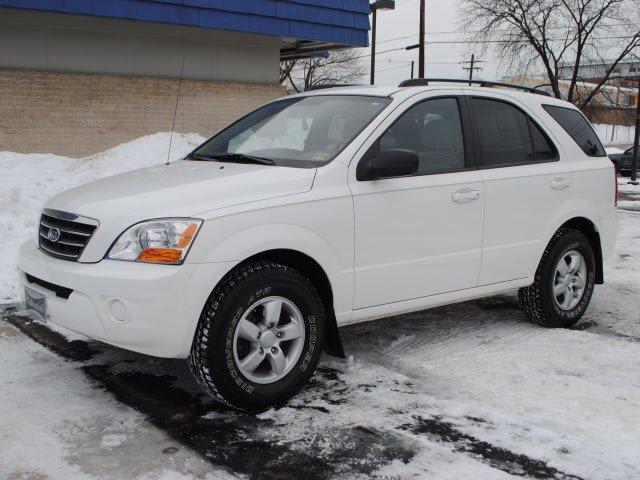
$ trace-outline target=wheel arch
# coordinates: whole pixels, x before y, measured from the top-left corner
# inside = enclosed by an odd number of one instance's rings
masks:
[[[600,235],[594,223],[590,220],[584,217],[573,217],[562,224],[560,228],[571,228],[579,231],[585,235],[589,241],[594,253],[596,266],[595,279],[595,284],[602,284],[604,281],[602,248],[601,244]]]
[[[248,263],[267,260],[281,264],[296,270],[305,276],[316,288],[321,298],[326,315],[326,335],[324,349],[327,354],[341,358],[345,357],[344,351],[336,319],[333,298],[333,290],[328,276],[322,266],[314,259],[308,255],[299,251],[291,249],[271,249],[253,255],[247,258],[234,267],[232,271]]]

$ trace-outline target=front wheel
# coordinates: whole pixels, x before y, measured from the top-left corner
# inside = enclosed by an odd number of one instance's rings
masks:
[[[519,290],[519,299],[521,307],[527,318],[536,324],[547,327],[567,327],[577,323],[588,307],[595,284],[595,261],[592,247],[585,235],[575,229],[561,228],[556,233],[545,250],[536,272],[533,285]]]
[[[227,276],[212,293],[203,309],[195,335],[189,359],[191,371],[202,387],[220,401],[233,407],[249,410],[260,410],[285,401],[297,393],[313,374],[323,350],[325,330],[325,316],[322,302],[315,288],[302,274],[288,267],[273,262],[254,262],[240,267]]]

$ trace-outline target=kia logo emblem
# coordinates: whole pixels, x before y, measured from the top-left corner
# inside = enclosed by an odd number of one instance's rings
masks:
[[[47,239],[51,241],[52,242],[56,242],[60,239],[61,233],[59,229],[57,228],[52,228],[48,231],[47,235]]]

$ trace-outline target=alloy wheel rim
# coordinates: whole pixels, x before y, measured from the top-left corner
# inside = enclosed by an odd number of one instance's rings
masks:
[[[553,283],[553,295],[557,306],[562,310],[567,311],[575,308],[583,297],[586,285],[587,274],[586,263],[582,254],[576,250],[572,250],[564,254],[558,262],[555,271]]]
[[[235,364],[244,377],[255,383],[264,384],[276,382],[288,374],[300,357],[304,346],[305,332],[305,326],[301,312],[292,301],[280,296],[270,296],[259,300],[251,305],[243,314],[235,330],[233,342],[233,352]]]

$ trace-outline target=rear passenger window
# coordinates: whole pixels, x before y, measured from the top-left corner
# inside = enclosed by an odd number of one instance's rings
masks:
[[[543,108],[550,114],[581,148],[586,155],[594,157],[605,157],[606,153],[598,137],[590,124],[578,110],[571,108],[548,105],[543,105]]]
[[[593,128],[587,120],[579,111],[572,108],[562,107],[557,107],[553,105],[544,105],[542,106],[565,131],[569,134],[582,150],[585,153],[591,157],[606,157],[607,155],[601,142]]]
[[[485,167],[498,167],[548,161],[554,161],[557,157],[557,153],[552,144],[536,124],[531,121],[524,113],[517,108],[505,102],[480,98],[471,98],[477,125],[482,152],[481,165]]]
[[[440,98],[425,101],[413,106],[400,116],[395,122],[379,139],[379,151],[398,148],[411,150],[415,151],[419,159],[418,175],[442,173],[461,170],[465,168],[464,142],[457,100],[453,98]]]

